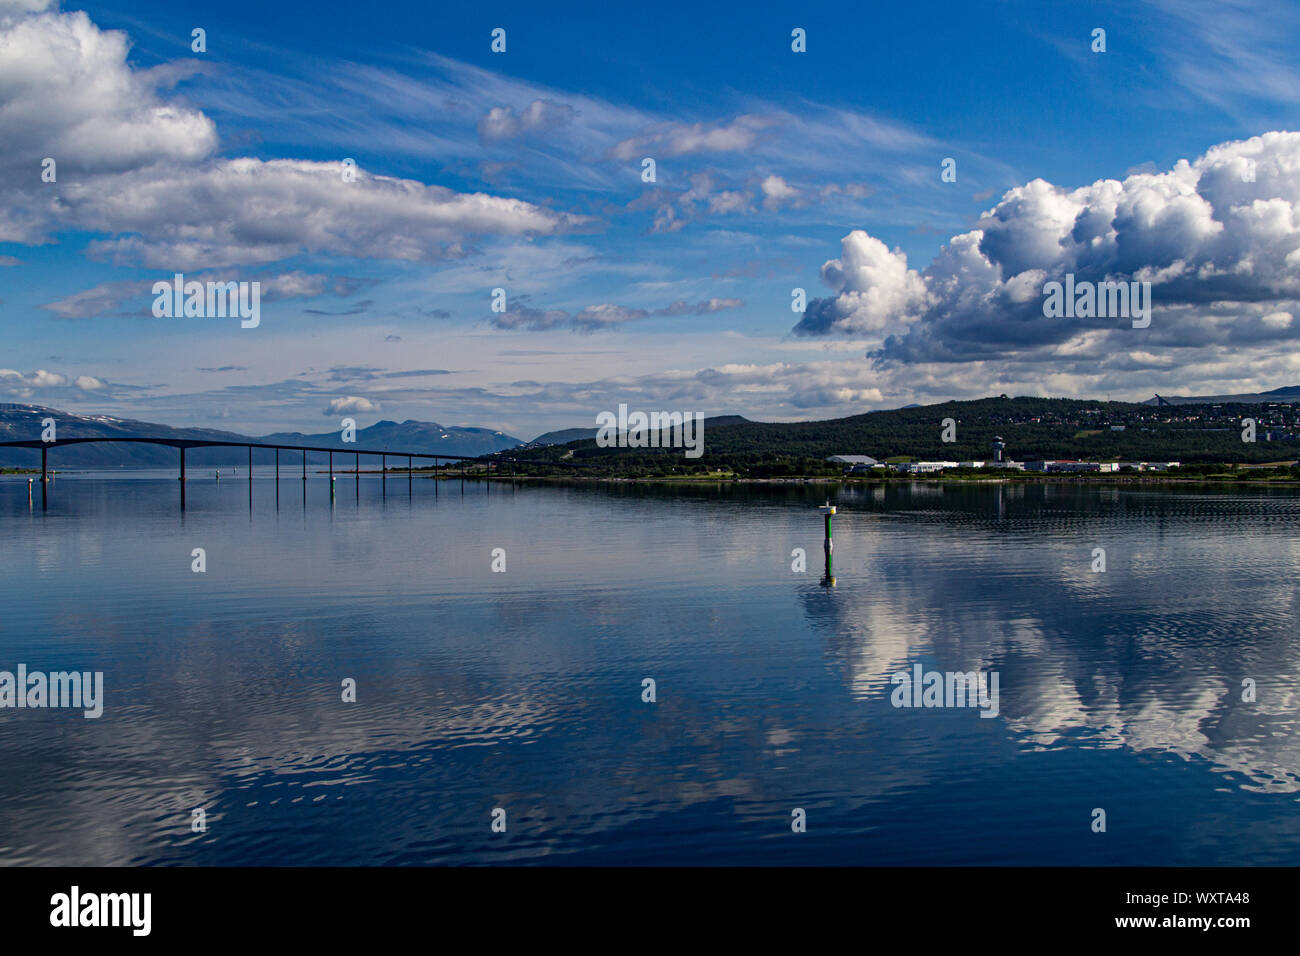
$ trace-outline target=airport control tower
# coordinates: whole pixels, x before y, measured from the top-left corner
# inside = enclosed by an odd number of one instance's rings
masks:
[[[1005,448],[1005,443],[1002,437],[996,435],[992,442],[992,447],[994,451],[995,462],[1000,463],[1003,461],[1003,452]]]

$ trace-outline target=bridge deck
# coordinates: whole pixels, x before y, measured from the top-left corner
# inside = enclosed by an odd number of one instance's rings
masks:
[[[345,448],[217,440],[150,437],[77,437],[46,441],[35,439],[1,441],[0,448],[11,447],[40,449],[42,461],[42,507],[46,507],[48,490],[48,450],[56,447],[96,443],[131,443],[167,446],[179,449],[180,504],[184,510],[186,473],[185,452],[191,448],[248,448],[249,469],[248,474],[250,505],[252,498],[252,450],[263,449],[276,452],[277,501],[278,501],[279,451],[296,451],[302,453],[302,480],[307,481],[307,452],[329,453],[331,484],[332,488],[334,453],[355,455],[357,463],[356,474],[359,489],[361,455],[378,456],[385,461],[382,474],[386,496],[387,457],[406,458],[409,483],[414,459],[462,462],[462,477],[464,477],[464,463],[481,462],[487,465],[490,477],[492,465],[521,463],[519,459],[500,456],[497,452],[476,456],[384,449]],[[571,462],[545,462],[541,464],[573,468],[590,467],[586,464]]]
[[[160,445],[178,448],[223,447],[314,452],[327,452],[429,459],[442,459],[460,461],[477,461],[492,458],[497,453],[475,456],[466,456],[443,453],[413,452],[386,449],[342,448],[334,447],[191,439],[139,437],[84,437],[59,439],[47,442],[39,439],[0,441],[0,447],[50,448],[68,445],[95,443],[131,443]],[[494,460],[515,460],[495,458]]]

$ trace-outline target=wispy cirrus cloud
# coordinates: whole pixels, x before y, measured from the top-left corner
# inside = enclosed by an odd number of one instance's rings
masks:
[[[278,50],[276,60],[288,68],[274,73],[252,66],[215,77],[204,76],[192,95],[214,111],[275,124],[276,134],[304,144],[333,143],[350,153],[360,141],[377,152],[435,159],[485,183],[505,181],[538,201],[559,193],[587,203],[593,194],[618,194],[639,182],[643,156],[659,162],[659,186],[680,192],[708,161],[720,177],[749,179],[745,190],[710,198],[707,204],[715,214],[771,212],[807,207],[812,200],[852,208],[866,194],[896,180],[913,163],[918,177],[928,177],[945,144],[907,124],[866,112],[800,100],[783,103],[754,98],[736,98],[737,109],[725,115],[667,115],[504,74],[433,53],[395,57],[391,66],[344,63],[322,75],[313,62]],[[759,181],[774,175],[797,187],[808,202],[783,202],[760,190]],[[982,167],[1006,179],[1007,168],[970,152],[962,155],[971,175]],[[643,207],[625,203],[608,206],[607,212],[634,212]]]
[[[588,306],[576,312],[557,309],[544,310],[531,307],[526,302],[515,305],[506,312],[492,315],[491,324],[498,329],[513,330],[543,331],[560,328],[566,328],[586,333],[607,329],[656,316],[704,315],[742,307],[745,302],[734,298],[713,298],[694,303],[677,301],[665,307],[649,310],[606,303]]]
[[[86,319],[115,315],[149,315],[155,281],[173,282],[173,274],[160,274],[153,278],[134,280],[113,280],[39,306],[62,319]],[[345,298],[376,283],[373,279],[308,273],[300,269],[284,273],[258,272],[238,276],[233,271],[218,271],[191,273],[186,278],[190,280],[204,282],[256,281],[260,283],[262,301],[308,299],[328,295]],[[335,314],[354,314],[365,309],[354,309]],[[136,303],[134,308],[125,308],[130,303]]]
[[[611,158],[624,161],[639,160],[645,156],[677,157],[701,153],[751,151],[764,131],[780,123],[779,117],[746,114],[719,121],[686,123],[678,122],[660,123],[615,144],[607,153]]]
[[[1300,10],[1291,5],[1239,0],[1227,3],[1204,0],[1148,0],[1148,6],[1163,15],[1159,28],[1172,36],[1156,52],[1173,79],[1192,94],[1234,116],[1254,112],[1252,104],[1263,103],[1294,105],[1300,103],[1300,67],[1296,62],[1293,38],[1300,29]]]

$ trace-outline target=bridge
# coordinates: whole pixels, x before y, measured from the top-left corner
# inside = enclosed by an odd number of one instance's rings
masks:
[[[494,464],[513,464],[520,460],[515,458],[503,458],[494,453],[490,455],[467,456],[438,453],[364,449],[341,449],[329,447],[179,438],[113,437],[68,438],[45,441],[37,439],[2,441],[0,447],[40,448],[42,455],[42,506],[47,508],[49,479],[48,468],[48,450],[56,447],[95,443],[132,443],[168,446],[179,449],[180,505],[185,509],[186,453],[187,449],[227,447],[248,449],[248,475],[250,502],[252,491],[252,455],[254,449],[270,450],[275,452],[275,477],[278,485],[280,478],[280,451],[301,452],[302,480],[307,481],[307,456],[308,452],[329,453],[329,475],[333,489],[335,453],[355,455],[356,483],[360,481],[360,456],[380,456],[383,493],[386,497],[387,457],[407,458],[408,492],[413,478],[414,459],[433,460],[435,469],[440,461],[462,462],[461,477],[465,478],[465,462],[485,462],[489,478]],[[579,468],[588,466],[571,462],[544,462],[548,466]]]

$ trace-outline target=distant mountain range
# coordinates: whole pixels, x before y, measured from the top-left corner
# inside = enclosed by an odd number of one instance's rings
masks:
[[[384,420],[356,431],[356,443],[344,443],[338,430],[322,433],[279,432],[258,437],[209,428],[178,428],[158,423],[107,416],[86,416],[40,405],[0,403],[0,441],[40,438],[43,418],[54,418],[59,438],[90,437],[150,437],[317,446],[348,452],[357,448],[477,456],[515,448],[537,448],[597,437],[598,428],[572,428],[548,432],[529,442],[489,428],[445,425],[409,420],[400,423]],[[177,450],[165,446],[107,443],[59,448],[53,466],[71,468],[170,467],[177,463]],[[187,451],[187,463],[195,467],[232,467],[247,463],[247,453],[244,449],[200,448]],[[34,449],[0,448],[0,467],[38,467],[41,453]],[[705,418],[706,431],[720,426],[752,423],[740,415]],[[308,453],[309,466],[326,462],[327,455]],[[266,464],[263,454],[255,452],[254,465]],[[282,455],[282,465],[290,460]]]
[[[310,434],[283,432],[265,436],[256,440],[269,443],[311,445],[338,448],[346,451],[357,447],[381,450],[389,448],[405,451],[477,456],[520,446],[524,441],[502,432],[480,427],[444,426],[436,423],[408,420],[401,423],[383,420],[368,427],[356,429],[356,443],[344,443],[338,430],[325,433]]]
[[[587,439],[594,439],[599,429],[593,428],[570,428],[547,432],[530,442],[526,443],[525,447],[533,448],[565,444],[569,442]]]
[[[56,409],[28,404],[0,404],[0,441],[39,439],[44,418],[54,418],[58,438],[91,437],[152,437],[310,445],[349,451],[356,448],[476,456],[516,447],[524,443],[515,437],[485,428],[448,426],[410,420],[400,423],[385,420],[356,431],[356,444],[345,444],[339,431],[314,434],[280,433],[258,437],[207,428],[176,428],[162,424],[104,416],[83,416]],[[171,447],[126,443],[107,443],[62,447],[55,452],[51,464],[55,468],[170,467],[177,463],[178,453]],[[246,450],[215,448],[188,450],[186,463],[197,467],[242,465],[247,463]],[[0,467],[39,467],[41,453],[35,449],[0,448]],[[326,462],[327,454],[308,454],[309,466]],[[255,452],[254,465],[266,464],[271,454]],[[290,460],[282,454],[282,465]]]
[[[562,445],[573,441],[594,440],[599,432],[599,428],[572,428],[548,432],[525,444],[524,448],[537,448],[553,445]],[[718,427],[739,424],[751,424],[750,420],[738,415],[707,417],[703,422],[706,430]]]
[[[1090,400],[1000,397],[878,411],[823,421],[759,423],[734,414],[705,419],[705,458],[699,464],[824,458],[838,453],[962,460],[986,458],[993,434],[1004,435],[1015,458],[1060,457],[1204,461],[1265,461],[1296,456],[1300,443],[1294,412],[1263,413],[1260,442],[1245,445],[1237,431],[1243,408],[1212,409],[1204,406],[1300,404],[1300,387],[1284,387],[1260,393],[1212,396],[1160,396],[1142,404]],[[541,460],[564,457],[595,462],[612,458],[656,468],[676,453],[661,449],[597,448],[595,427],[554,430],[527,442],[499,431],[415,421],[382,421],[357,431],[356,444],[345,444],[339,431],[312,434],[281,432],[256,438],[214,429],[184,428],[108,416],[85,416],[36,405],[0,403],[0,440],[40,438],[42,418],[55,418],[59,437],[162,437],[307,445],[350,451],[356,448],[472,456],[517,449],[520,457]],[[176,449],[160,446],[114,443],[61,447],[52,458],[55,468],[172,467],[177,463]],[[244,449],[192,449],[186,461],[194,466],[239,466],[248,460]],[[0,466],[39,467],[39,449],[0,449]],[[959,423],[956,443],[942,442],[938,425],[947,416]],[[1202,407],[1168,416],[1156,411],[1160,403]],[[326,454],[308,454],[309,467],[324,465]],[[269,464],[270,453],[255,453],[254,464]],[[290,453],[285,465],[301,461]]]
[[[1205,396],[1175,396],[1159,394],[1143,403],[1148,405],[1219,404],[1265,404],[1270,402],[1291,404],[1300,402],[1300,386],[1287,386],[1264,392]]]

